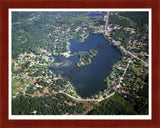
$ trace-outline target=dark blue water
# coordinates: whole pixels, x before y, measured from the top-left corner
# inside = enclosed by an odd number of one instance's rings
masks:
[[[56,56],[56,62],[57,60],[62,63],[64,63],[62,65],[55,69],[51,69],[55,71],[53,72],[59,73],[63,75],[65,73],[70,80],[74,86],[79,95],[83,97],[87,97],[92,95],[96,93],[106,87],[104,80],[104,78],[110,74],[112,69],[112,65],[122,58],[121,57],[120,52],[113,47],[114,46],[109,45],[107,41],[103,38],[103,36],[96,34],[91,34],[83,43],[79,43],[77,39],[73,39],[69,41],[71,45],[70,46],[71,53],[74,53],[80,51],[87,51],[93,48],[96,48],[99,52],[92,60],[91,64],[85,66],[80,68],[76,66],[77,61],[78,63],[78,58],[77,58],[74,56],[72,56],[66,59],[66,58],[58,56],[57,58]]]
[[[92,18],[100,18],[105,14],[103,13],[91,13],[84,16],[86,16]]]
[[[91,64],[85,66],[81,71],[76,73],[76,75],[73,75],[72,78],[72,84],[73,82],[78,93],[79,94],[84,97],[86,97],[98,92],[106,87],[104,80],[111,72],[112,68],[112,65],[116,62],[121,59],[120,53],[115,49],[111,46],[107,46],[93,59]]]
[[[107,43],[108,44],[103,37],[104,36],[102,36],[98,34],[90,34],[90,36],[82,43],[78,43],[80,42],[76,39],[72,39],[69,41],[71,45],[70,46],[71,53],[74,53],[80,51],[87,51],[93,48],[95,48],[98,46],[96,45],[102,44],[106,44]]]

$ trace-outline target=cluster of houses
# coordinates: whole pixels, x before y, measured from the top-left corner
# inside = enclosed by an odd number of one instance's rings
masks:
[[[143,40],[147,37],[143,36],[142,37],[140,40],[141,41],[139,41],[132,39],[132,35],[130,39],[127,46],[127,50],[129,50],[135,55],[138,57],[138,56],[145,61],[146,60],[148,59],[148,54],[147,52],[143,52],[141,51],[142,47],[148,47],[148,44],[146,42],[142,42],[142,40]],[[122,29],[126,31],[131,32],[129,33],[134,35],[135,33],[136,35],[136,30],[135,28],[125,27],[122,28],[122,27],[118,25],[108,24],[107,31],[108,29],[109,38],[114,45],[122,45],[120,44],[124,42],[116,41],[112,38],[111,39],[110,34],[113,30],[117,30]]]
[[[48,50],[40,49],[40,55],[36,55],[30,52],[31,53],[27,53],[21,54],[18,56],[18,61],[15,61],[14,59],[14,63],[16,63],[17,67],[20,67],[27,62],[31,62],[30,65],[26,71],[24,71],[17,73],[12,73],[12,79],[14,79],[18,80],[23,81],[23,85],[22,85],[20,90],[15,94],[17,95],[22,94],[24,94],[24,96],[27,92],[27,88],[31,86],[33,86],[34,91],[38,88],[44,89],[44,93],[46,93],[49,91],[44,87],[46,86],[40,85],[37,83],[37,79],[39,79],[46,83],[51,84],[53,83],[53,80],[63,79],[60,77],[55,77],[55,74],[52,72],[50,71],[45,72],[47,71],[42,70],[42,71],[37,67],[34,67],[34,65],[37,66],[39,66],[41,63],[39,59],[40,58],[44,58],[45,60],[44,56],[50,57],[51,55],[52,54],[47,51]],[[60,90],[63,89],[64,89],[64,91],[72,95],[77,95],[74,90],[73,85],[72,87],[71,83],[66,83],[68,84],[64,85],[65,89],[58,85],[57,86]],[[41,72],[39,76],[31,76],[33,74],[40,71],[41,71]],[[57,85],[54,82],[53,86]],[[49,72],[50,75],[48,75],[48,73],[46,72]],[[55,90],[54,93],[56,93]],[[41,93],[40,97],[42,95]],[[13,96],[14,98],[15,96],[15,95]],[[29,75],[30,73],[31,75]]]
[[[17,73],[12,73],[12,79],[18,79],[24,81],[24,86],[26,87],[22,89],[22,91],[26,89],[29,85],[34,84],[38,78],[41,79],[42,79],[47,83],[51,83],[52,81],[53,75],[54,75],[50,70],[50,74],[52,75],[48,76],[46,73],[45,77],[43,74],[45,74],[45,71],[42,71],[41,75],[36,77],[31,76],[28,74],[33,74],[39,71],[39,68],[38,67],[34,67],[33,69],[34,64],[36,66],[36,65],[40,65],[41,63],[39,59],[42,58],[44,57],[42,56],[51,56],[51,53],[47,52],[47,50],[41,49],[40,50],[41,54],[43,53],[44,55],[36,55],[31,52],[29,53],[20,54],[18,57],[18,60],[13,62],[17,67],[21,67],[22,69],[22,64],[24,64],[28,62],[30,62],[29,68],[28,66],[29,71],[28,71],[24,69],[21,70],[25,70],[24,71]],[[40,85],[36,84],[35,83],[35,87],[37,87]],[[19,69],[14,69],[17,70]]]
[[[19,65],[24,64],[27,62],[30,62],[30,67],[34,66],[32,65],[38,65],[36,64],[41,65],[47,65],[47,63],[51,63],[54,62],[54,58],[50,56],[52,55],[52,54],[48,52],[46,51],[48,50],[40,49],[40,53],[42,53],[40,55],[36,55],[33,53],[32,52],[28,53],[25,52],[24,54],[20,54],[18,57],[18,61],[15,63]],[[44,62],[40,61],[40,59],[44,59],[46,61]]]

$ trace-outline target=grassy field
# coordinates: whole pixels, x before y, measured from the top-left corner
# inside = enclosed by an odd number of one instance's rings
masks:
[[[22,84],[19,79],[12,79],[12,95],[15,95],[18,89],[21,85]]]

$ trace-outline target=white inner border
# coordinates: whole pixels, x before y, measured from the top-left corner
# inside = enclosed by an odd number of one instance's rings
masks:
[[[11,120],[22,119],[32,119],[30,120],[39,119],[46,119],[55,120],[60,119],[58,120],[66,119],[64,120],[76,119],[80,120],[82,119],[89,120],[93,119],[94,120],[102,120],[100,119],[111,120],[115,119],[118,120],[128,119],[139,120],[151,120],[152,118],[152,108],[151,108],[152,103],[151,99],[152,95],[151,94],[152,90],[151,83],[151,73],[152,75],[151,69],[152,65],[151,60],[151,48],[151,11],[153,11],[149,8],[143,9],[31,9],[22,9],[18,8],[20,9],[9,9],[9,18],[8,16],[9,22],[9,91],[8,89],[9,93],[9,119]],[[12,51],[11,47],[12,35],[11,37],[12,16],[12,12],[14,12],[15,11],[53,11],[91,11],[142,11],[140,12],[147,11],[149,14],[149,115],[13,115],[11,114],[12,110],[11,101],[11,88],[12,84],[11,79],[11,55]]]

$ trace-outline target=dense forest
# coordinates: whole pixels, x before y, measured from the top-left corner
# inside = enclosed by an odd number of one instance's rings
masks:
[[[137,113],[133,110],[133,106],[122,97],[118,94],[115,95],[110,98],[106,100],[101,102],[95,106],[93,110],[88,113],[88,115],[134,115]]]
[[[117,24],[123,27],[131,27],[136,28],[138,33],[143,32],[144,28],[144,25],[148,24],[148,12],[116,12],[118,13],[111,14],[109,18],[109,23],[113,24]]]
[[[22,95],[16,98],[13,98],[12,101],[12,114],[15,115],[35,115],[33,114],[42,115],[55,115],[72,114],[80,114],[86,109],[83,109],[84,104],[82,103],[78,103],[74,101],[70,98],[69,97],[62,94],[58,94],[54,95],[47,95],[43,97],[36,97],[24,96]]]
[[[83,66],[90,64],[92,59],[99,53],[96,49],[92,49],[88,51],[82,51],[75,53],[75,57],[76,55],[79,59],[79,63],[78,61],[77,64],[78,67]]]

